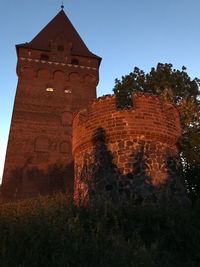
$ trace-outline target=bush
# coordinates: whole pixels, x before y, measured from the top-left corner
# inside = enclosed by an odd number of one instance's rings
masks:
[[[127,266],[171,266],[199,266],[200,260],[200,232],[199,228],[200,222],[200,205],[197,203],[195,207],[191,207],[187,209],[182,209],[177,207],[145,206],[136,206],[131,203],[123,203],[115,205],[109,202],[102,204],[91,204],[88,206],[77,207],[64,195],[61,194],[50,197],[41,197],[35,200],[30,200],[7,204],[1,204],[0,209],[0,267],[14,267],[51,266],[55,267],[59,266],[88,266],[112,266],[116,267]]]

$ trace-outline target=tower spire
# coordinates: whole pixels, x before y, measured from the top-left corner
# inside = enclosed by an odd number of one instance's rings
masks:
[[[61,8],[63,11],[64,7],[63,1],[62,0]]]

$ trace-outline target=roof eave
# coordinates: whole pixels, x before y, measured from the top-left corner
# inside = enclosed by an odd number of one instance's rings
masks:
[[[19,53],[19,49],[22,48],[32,49],[40,51],[43,51],[50,52],[50,49],[46,50],[48,49],[44,49],[34,48],[29,45],[29,43],[21,43],[23,44],[19,44],[15,45],[17,54],[18,57]],[[89,53],[88,55],[85,55],[77,53],[72,53],[73,57],[74,56],[89,57],[97,59],[99,63],[98,66],[100,66],[102,59],[102,58],[90,52]]]

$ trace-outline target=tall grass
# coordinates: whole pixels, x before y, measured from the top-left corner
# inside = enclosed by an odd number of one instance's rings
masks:
[[[106,266],[120,267],[127,266],[159,266],[163,267],[168,266],[181,266],[196,267],[200,266],[200,205],[197,203],[195,207],[184,209],[177,207],[155,206],[136,206],[131,203],[123,203],[115,205],[109,202],[102,204],[93,204],[83,207],[77,207],[68,199],[62,193],[51,197],[41,197],[35,200],[30,200],[7,204],[1,204],[0,209],[0,267],[26,267],[39,266],[43,267],[86,266]]]

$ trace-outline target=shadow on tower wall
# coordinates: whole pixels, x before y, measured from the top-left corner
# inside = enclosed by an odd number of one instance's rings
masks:
[[[36,167],[25,164],[23,167],[13,170],[10,177],[8,182],[2,187],[1,194],[3,200],[18,200],[28,198],[33,198],[39,196],[37,195],[42,195],[53,194],[57,192],[72,192],[73,188],[74,166],[73,162],[69,163],[71,164],[65,165],[59,163],[53,164],[48,166],[47,170],[43,170]]]
[[[152,184],[152,177],[146,174],[147,167],[146,163],[145,148],[144,150],[145,141],[138,141],[138,150],[133,152],[130,157],[132,162],[132,171],[126,174],[122,174],[114,162],[114,158],[112,153],[108,148],[107,144],[108,142],[105,131],[102,127],[95,129],[92,139],[92,143],[94,148],[91,155],[85,154],[84,157],[84,163],[81,172],[79,176],[80,182],[85,184],[87,199],[94,199],[102,201],[102,200],[123,201],[131,200],[136,204],[144,204],[161,202],[165,203],[176,199],[180,202],[187,202],[185,191],[183,186],[182,175],[182,167],[180,161],[180,157],[166,156],[166,178],[165,183],[156,186]],[[81,192],[79,196],[81,199]],[[84,201],[82,198],[80,202]]]
[[[80,174],[80,181],[86,185],[87,195],[89,199],[97,199],[101,201],[104,199],[110,199],[117,202],[119,196],[117,190],[118,189],[117,184],[120,173],[117,167],[113,162],[113,157],[112,152],[108,150],[106,136],[104,128],[99,128],[95,130],[92,138],[92,142],[94,149],[91,155],[84,155],[84,164]],[[83,196],[80,194],[80,198]],[[80,199],[81,203],[83,201]]]

